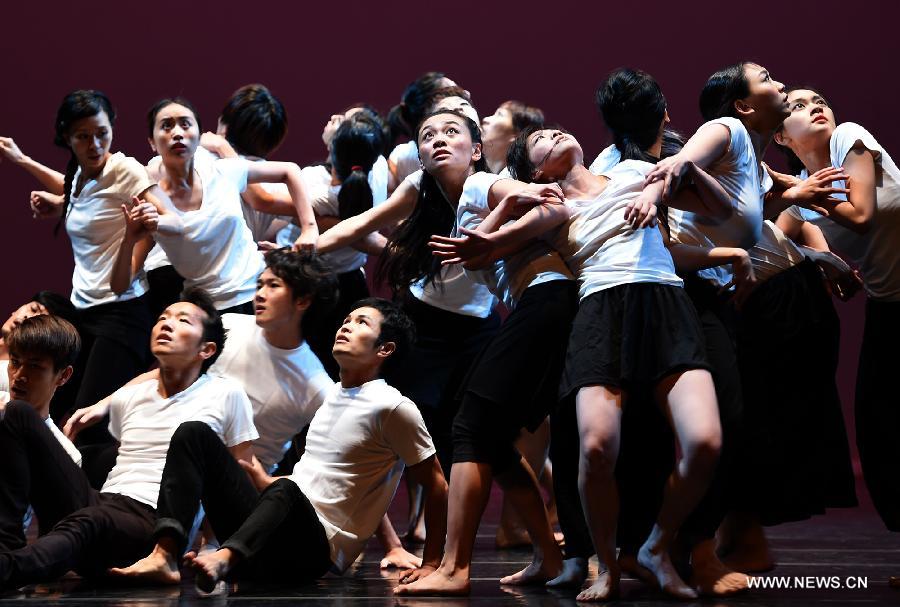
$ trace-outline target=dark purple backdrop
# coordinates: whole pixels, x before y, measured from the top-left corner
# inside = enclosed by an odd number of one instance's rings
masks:
[[[896,60],[900,47],[897,23],[884,4],[817,2],[633,2],[455,3],[346,1],[338,3],[188,1],[71,3],[19,1],[5,3],[0,44],[0,135],[12,136],[29,155],[62,170],[68,153],[53,147],[53,116],[62,95],[75,88],[96,88],[108,93],[119,112],[113,149],[148,160],[144,112],[158,98],[180,94],[194,101],[207,128],[212,128],[225,98],[240,85],[261,81],[283,100],[290,114],[290,135],[274,157],[304,164],[322,158],[321,130],[329,115],[356,101],[369,101],[385,113],[398,99],[404,85],[425,70],[442,70],[471,91],[480,113],[489,114],[503,100],[516,97],[543,108],[549,119],[564,124],[578,136],[590,158],[608,142],[591,102],[595,87],[612,68],[628,65],[653,73],[667,95],[673,126],[689,135],[701,121],[696,101],[701,87],[712,71],[741,59],[753,59],[765,65],[781,82],[817,84],[833,103],[839,121],[855,120],[868,128],[888,150],[900,155],[900,138],[896,126]],[[0,241],[4,271],[0,316],[39,288],[69,292],[72,255],[66,237],[52,238],[52,223],[32,221],[27,204],[28,193],[39,186],[22,171],[3,163],[0,167],[0,213],[4,236]],[[839,378],[846,409],[851,404],[863,304],[858,300],[838,305],[843,321],[842,365]],[[767,158],[780,162],[780,155],[772,149]]]

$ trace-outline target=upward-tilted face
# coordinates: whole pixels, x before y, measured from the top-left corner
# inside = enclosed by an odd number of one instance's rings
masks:
[[[336,333],[332,354],[342,367],[352,366],[359,367],[365,367],[380,363],[384,356],[384,349],[388,346],[391,352],[394,346],[386,344],[376,345],[381,333],[381,324],[384,317],[378,309],[370,307],[360,307],[350,312]]]
[[[788,97],[790,115],[784,120],[781,131],[775,136],[777,142],[797,151],[801,149],[823,144],[827,148],[830,138],[836,127],[836,122],[833,112],[823,97],[815,91],[806,89],[800,89],[789,92]]]
[[[497,108],[493,114],[482,119],[481,124],[483,144],[487,148],[507,149],[517,135],[512,119],[512,113],[503,105]]]
[[[473,142],[468,126],[463,119],[456,115],[447,113],[431,116],[423,122],[417,137],[419,156],[426,171],[436,177],[448,171],[467,171],[481,155],[481,145]]]
[[[198,122],[193,112],[188,108],[176,103],[172,103],[159,110],[154,123],[153,136],[151,143],[154,150],[161,155],[164,161],[189,161],[193,156],[199,143],[200,135]]]
[[[556,180],[565,176],[577,164],[583,164],[583,151],[575,138],[561,130],[555,129],[543,129],[534,132],[528,137],[527,144],[529,158],[535,169],[532,179],[551,180]]]
[[[14,311],[4,323],[0,329],[0,338],[5,338],[11,331],[25,320],[33,316],[37,316],[49,313],[45,306],[36,301],[31,301],[24,304]]]
[[[96,175],[103,167],[110,153],[112,138],[112,127],[108,116],[105,111],[101,111],[93,116],[82,118],[74,122],[67,132],[67,141],[83,172],[88,175]]]
[[[186,302],[176,302],[165,309],[158,319],[151,332],[151,350],[154,356],[160,360],[181,367],[188,367],[197,361],[209,357],[200,355],[212,343],[203,341],[204,328],[203,323],[206,317],[206,313],[196,305]]]
[[[758,119],[761,121],[760,128],[765,129],[776,129],[790,113],[788,106],[788,98],[783,84],[773,79],[766,68],[749,62],[744,68],[744,73],[749,84],[750,94],[743,101],[752,107],[758,115]]]

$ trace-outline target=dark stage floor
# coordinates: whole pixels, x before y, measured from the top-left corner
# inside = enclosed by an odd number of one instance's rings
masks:
[[[380,552],[372,545],[345,578],[323,579],[315,585],[296,588],[241,587],[226,597],[198,598],[190,578],[175,588],[119,588],[91,586],[77,578],[65,579],[61,583],[31,588],[25,593],[13,593],[0,596],[0,605],[22,604],[79,606],[84,605],[124,606],[175,605],[186,606],[261,605],[282,606],[296,603],[351,606],[378,605],[575,605],[574,592],[553,592],[540,588],[532,589],[500,588],[498,579],[523,567],[531,557],[527,551],[498,551],[493,548],[499,510],[496,493],[479,532],[473,569],[472,596],[465,599],[429,598],[395,599],[391,592],[396,583],[397,571],[379,571]],[[775,527],[769,534],[779,566],[763,577],[789,576],[792,588],[753,590],[725,601],[707,600],[697,604],[741,606],[831,604],[900,605],[900,590],[891,589],[886,582],[890,574],[900,575],[900,536],[886,532],[870,508],[836,512],[809,521]],[[625,579],[622,599],[610,605],[642,605],[673,604],[635,581]],[[796,588],[796,578],[803,578],[806,585],[827,584],[826,588]]]

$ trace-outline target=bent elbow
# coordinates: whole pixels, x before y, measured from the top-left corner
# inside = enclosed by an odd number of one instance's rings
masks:
[[[860,216],[854,217],[850,219],[850,227],[856,234],[865,235],[871,230],[874,218],[870,216],[866,217],[861,215]]]

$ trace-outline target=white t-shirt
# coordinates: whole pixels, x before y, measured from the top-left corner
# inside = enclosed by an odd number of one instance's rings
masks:
[[[378,526],[394,495],[404,467],[418,464],[436,452],[417,406],[380,378],[350,390],[336,384],[311,422],[306,441],[306,450],[289,478],[295,482],[314,507],[328,538],[331,549],[331,559],[337,571],[342,572],[352,564]]]
[[[314,211],[317,215],[339,217],[338,195],[341,185],[332,185],[331,172],[323,164],[302,168],[301,175]],[[351,247],[345,247],[321,256],[336,273],[345,273],[357,270],[364,266],[367,260],[367,255]],[[373,207],[383,203],[387,198],[388,165],[385,159],[381,155],[368,173],[368,182],[373,194]],[[301,233],[300,228],[293,223],[280,230],[276,242],[283,246],[290,246]]]
[[[808,221],[821,229],[830,247],[843,255],[859,268],[867,294],[871,298],[886,301],[900,301],[900,205],[900,171],[890,156],[868,131],[858,124],[847,122],[837,126],[830,139],[830,154],[832,166],[836,168],[841,167],[851,149],[861,147],[873,152],[876,166],[876,213],[867,234],[858,234],[810,210],[793,206],[788,212],[795,217]],[[847,187],[842,180],[833,184],[837,187]],[[834,194],[836,198],[846,200],[845,194]],[[805,179],[808,175],[804,170],[799,177]]]
[[[253,420],[260,437],[254,442],[254,452],[264,468],[271,471],[281,459],[294,436],[308,424],[333,386],[333,382],[316,356],[304,340],[299,347],[292,349],[277,348],[268,343],[252,315],[226,314],[221,318],[227,331],[226,345],[219,357],[209,370],[210,375],[229,378],[241,385],[249,398],[253,411]]]
[[[185,288],[198,287],[208,291],[217,309],[223,309],[251,301],[255,295],[257,278],[264,268],[264,261],[243,216],[243,204],[240,195],[246,187],[249,161],[242,159],[219,159],[209,163],[196,163],[195,167],[202,182],[203,194],[201,207],[197,210],[180,213],[184,229],[179,235],[156,232],[156,238],[177,271],[185,280]]]
[[[81,175],[81,168],[77,169],[73,180],[65,226],[73,248],[74,262],[71,301],[77,308],[85,308],[109,302],[129,300],[144,294],[148,289],[145,274],[141,271],[133,277],[131,285],[124,293],[117,295],[111,289],[111,275],[126,229],[121,204],[131,207],[132,197],[139,195],[154,185],[142,164],[118,151],[109,157],[100,174],[95,178],[86,181],[76,197],[75,190]]]
[[[758,282],[763,282],[781,272],[791,268],[804,260],[805,256],[796,244],[792,241],[773,223],[767,220],[763,225],[760,238],[756,244],[747,250]]]
[[[153,379],[135,385],[122,387],[111,396],[109,412],[109,432],[120,444],[115,464],[100,492],[121,494],[156,508],[161,479],[171,438],[180,424],[187,421],[200,421],[205,423],[230,447],[259,438],[253,423],[252,407],[242,388],[232,380],[203,374],[188,388],[169,398],[163,398],[158,391],[158,380]]]
[[[556,280],[570,280],[574,278],[557,252],[553,250],[543,241],[534,241],[511,257],[497,261],[488,269],[477,271],[465,271],[474,279],[488,286],[493,293],[511,310],[516,302],[528,287]],[[479,172],[472,175],[466,180],[457,210],[457,225],[470,230],[475,230],[491,211],[489,204],[489,191],[492,185],[504,177],[495,174]]]
[[[394,164],[396,168],[396,180],[398,184],[410,175],[421,169],[421,165],[417,145],[415,141],[410,141],[397,145],[391,152],[389,156],[390,162]]]
[[[621,153],[617,147],[613,144],[604,149],[589,166],[589,170],[592,174],[599,175],[603,174],[610,170],[621,161]]]
[[[755,154],[749,132],[739,119],[725,117],[706,122],[700,129],[709,128],[709,125],[718,124],[726,126],[730,132],[730,142],[724,157],[708,168],[707,173],[718,181],[729,195],[732,202],[732,215],[727,219],[722,221],[673,208],[668,209],[668,225],[672,242],[705,247],[733,247],[750,248],[760,239],[763,222],[763,196],[766,190],[764,177],[765,173]],[[701,277],[724,287],[731,279],[731,265],[702,269],[696,273]]]
[[[474,279],[466,273],[459,263],[442,268],[435,284],[427,283],[423,279],[410,286],[410,291],[414,297],[437,308],[469,316],[484,318],[489,316],[497,301],[496,297],[486,285]],[[404,179],[418,191],[420,188],[423,171],[418,170]],[[451,236],[458,236],[458,222],[452,229]]]
[[[9,380],[8,373],[9,359],[2,359],[0,362],[0,391],[7,392],[9,391]]]
[[[603,174],[610,180],[605,188],[596,198],[585,200],[566,200],[572,210],[572,218],[555,233],[552,244],[561,254],[578,278],[580,299],[602,290],[625,284],[644,282],[653,282],[680,287],[684,284],[676,274],[672,258],[657,227],[634,230],[624,219],[626,205],[643,191],[644,178],[654,165],[643,161],[625,160]]]

